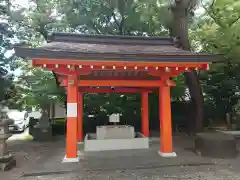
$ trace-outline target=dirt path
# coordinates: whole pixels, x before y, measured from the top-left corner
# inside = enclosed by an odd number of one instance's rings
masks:
[[[64,137],[61,137],[52,142],[43,143],[35,142],[12,141],[9,146],[17,160],[17,168],[10,171],[1,173],[1,180],[61,180],[84,180],[141,180],[145,179],[152,180],[202,180],[206,179],[213,180],[240,180],[240,176],[238,168],[240,161],[240,157],[233,160],[225,160],[205,158],[200,157],[185,149],[192,145],[192,140],[185,137],[174,137],[174,149],[177,153],[179,157],[175,158],[166,159],[158,156],[157,151],[159,147],[159,143],[158,139],[151,140],[151,148],[143,150],[135,150],[100,152],[88,153],[81,151],[81,158],[79,163],[66,163],[62,164],[61,161],[64,156],[65,148]]]

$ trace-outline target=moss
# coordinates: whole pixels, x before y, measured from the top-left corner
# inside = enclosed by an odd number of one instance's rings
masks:
[[[28,141],[32,141],[33,140],[33,136],[29,135],[25,135],[27,136],[24,136],[23,140]]]
[[[61,125],[65,125],[66,119],[67,118],[59,118],[57,119],[53,119],[54,124]]]

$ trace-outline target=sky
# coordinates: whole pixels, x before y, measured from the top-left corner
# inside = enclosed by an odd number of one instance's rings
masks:
[[[18,5],[24,7],[28,7],[29,5],[29,1],[27,0],[14,0],[11,2],[15,5]]]

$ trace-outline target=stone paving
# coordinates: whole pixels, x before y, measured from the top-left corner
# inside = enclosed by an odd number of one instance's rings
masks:
[[[157,152],[159,148],[159,138],[152,139],[150,143],[150,149],[140,150],[129,150],[97,152],[93,152],[89,153],[81,151],[84,148],[80,144],[80,163],[66,163],[62,164],[61,161],[64,156],[65,147],[64,138],[57,139],[53,142],[42,143],[30,142],[10,144],[10,148],[16,157],[18,163],[16,168],[8,172],[1,172],[0,180],[5,180],[64,180],[142,180],[146,179],[153,180],[222,180],[240,180],[240,174],[239,170],[240,156],[236,159],[230,160],[213,159],[200,157],[191,151],[192,143],[193,141],[187,137],[174,136],[174,149],[179,156],[175,158],[163,158],[158,155]]]

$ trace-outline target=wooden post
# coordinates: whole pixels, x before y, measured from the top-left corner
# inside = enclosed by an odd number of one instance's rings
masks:
[[[172,141],[172,131],[171,108],[171,104],[170,87],[168,86],[161,86],[159,89],[159,110],[160,116],[159,114],[160,120],[160,149],[159,154],[164,157],[175,157],[176,155],[177,154],[173,152]]]
[[[77,119],[78,121],[77,114],[77,105],[78,97],[77,99],[78,92],[77,75],[69,75],[68,77],[67,96],[67,125],[66,144],[66,156],[63,161],[64,162],[78,162],[79,160],[77,154]]]
[[[147,137],[149,137],[149,116],[148,101],[148,92],[143,92],[141,95],[141,130],[143,135]]]
[[[78,142],[83,142],[83,99],[84,93],[82,92],[78,92],[78,127],[77,125],[78,129]]]

